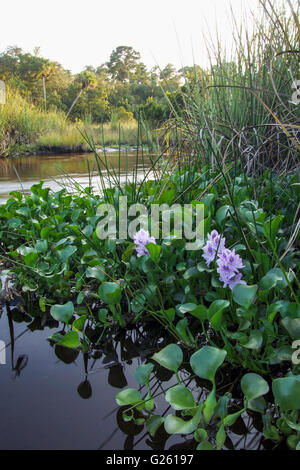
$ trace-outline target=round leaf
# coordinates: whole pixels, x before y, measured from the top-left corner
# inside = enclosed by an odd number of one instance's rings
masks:
[[[116,283],[112,282],[105,282],[103,283],[102,283],[98,290],[98,293],[100,298],[104,303],[109,304],[119,304],[121,300],[122,292],[121,288]]]
[[[166,401],[171,405],[174,410],[180,410],[194,408],[196,405],[194,398],[190,390],[185,387],[181,385],[176,386],[171,388],[167,390],[165,397]]]
[[[70,301],[63,305],[53,305],[50,310],[50,313],[55,320],[62,322],[67,324],[71,318],[74,312],[74,307],[73,303]]]
[[[221,350],[214,347],[208,346],[204,346],[203,348],[196,352],[192,355],[190,360],[190,364],[194,373],[201,378],[209,380],[212,382],[214,382],[215,373],[220,366],[224,361],[227,354],[225,350]]]
[[[248,309],[254,300],[256,293],[258,288],[257,285],[250,286],[241,284],[239,284],[234,287],[232,291],[233,293],[233,297],[234,301],[243,307],[247,308]]]
[[[241,382],[241,387],[244,394],[247,400],[253,400],[266,394],[269,390],[269,386],[267,382],[259,375],[254,373],[248,373],[242,377]]]
[[[172,371],[176,373],[182,363],[183,359],[183,354],[181,349],[178,345],[174,344],[170,344],[157,353],[155,353],[151,358],[167,369]]]

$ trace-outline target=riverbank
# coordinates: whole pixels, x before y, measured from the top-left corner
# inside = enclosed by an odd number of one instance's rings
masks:
[[[136,146],[138,140],[145,145],[148,141],[144,133],[138,129],[138,123],[134,120],[118,124],[109,122],[102,125],[91,124],[78,121],[74,123],[68,121],[63,113],[56,111],[46,111],[35,106],[23,98],[16,90],[8,89],[5,104],[0,106],[0,158],[7,158],[30,155],[49,154],[61,154],[89,152],[90,148],[82,135],[85,131],[99,148],[103,147]]]

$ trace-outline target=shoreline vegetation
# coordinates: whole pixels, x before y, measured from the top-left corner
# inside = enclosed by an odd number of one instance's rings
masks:
[[[137,143],[138,123],[133,119],[122,124],[109,122],[102,125],[86,124],[80,121],[74,123],[67,121],[64,113],[56,111],[45,111],[30,103],[15,90],[8,87],[6,95],[6,104],[0,108],[0,128],[1,132],[0,143],[0,157],[14,157],[26,155],[39,154],[77,153],[90,152],[90,148],[82,136],[83,128],[93,139],[98,148],[126,146],[134,147]],[[143,134],[141,143],[147,145],[147,140]]]
[[[84,188],[70,178],[75,191],[68,193],[68,186],[54,193],[41,182],[33,186],[29,195],[14,190],[6,203],[0,206],[0,263],[18,295],[26,300],[26,313],[33,320],[56,321],[57,329],[50,339],[51,343],[91,357],[113,339],[121,343],[132,330],[150,331],[155,324],[160,330],[135,372],[137,388],[123,388],[116,396],[121,423],[141,426],[153,438],[162,426],[168,435],[187,435],[192,449],[203,450],[230,448],[230,429],[246,415],[271,449],[300,449],[300,241],[300,183],[299,164],[300,142],[300,108],[295,87],[299,72],[299,12],[289,0],[274,7],[273,0],[261,0],[263,15],[252,32],[236,29],[236,50],[232,61],[225,60],[221,45],[210,51],[211,69],[205,72],[196,66],[189,69],[184,83],[177,92],[163,93],[168,109],[168,118],[154,120],[151,127],[141,113],[140,125],[127,123],[127,139],[137,146],[135,170],[121,179],[120,167],[112,168],[98,155],[93,123],[80,135],[94,154],[101,193],[95,195],[91,182]],[[127,236],[100,238],[98,229],[100,204],[105,215],[111,207],[116,221],[124,208],[120,203],[121,196],[145,218],[144,206],[150,215],[154,205],[163,205],[170,220],[169,237],[163,238],[163,221],[161,216],[156,239],[139,221],[132,241]],[[24,99],[15,94],[11,106],[18,101],[20,107],[11,113],[18,136],[29,136],[44,145],[53,145],[57,135],[63,135],[73,145],[73,124],[67,136],[65,115],[26,108],[28,119],[24,119]],[[174,216],[189,204],[190,215],[194,217],[200,204],[204,211],[204,244],[201,249],[187,250],[185,237],[176,236],[179,228],[184,232],[187,222]],[[151,145],[151,169],[146,169],[143,181],[137,179],[137,163],[143,163],[143,138]],[[116,67],[118,54],[111,57],[110,72],[126,88],[129,83],[125,68]],[[177,384],[166,390],[167,382],[153,390],[152,385],[159,377],[160,366]],[[166,413],[159,415],[154,401],[163,394],[169,406]],[[136,221],[128,210],[127,221]],[[15,146],[23,142],[11,136]],[[154,100],[147,102],[153,113]],[[11,123],[8,113],[4,123]],[[115,224],[110,233],[116,234]]]

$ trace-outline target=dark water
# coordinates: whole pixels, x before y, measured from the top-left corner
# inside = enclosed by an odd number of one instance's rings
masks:
[[[134,378],[134,371],[137,366],[148,361],[155,350],[165,346],[170,339],[165,340],[153,326],[143,331],[135,330],[108,335],[99,346],[87,354],[54,345],[48,338],[55,332],[60,331],[59,324],[48,317],[45,321],[39,314],[35,319],[15,308],[7,309],[4,306],[0,320],[0,339],[6,343],[6,364],[0,365],[0,449],[80,449],[127,450],[141,449],[156,450],[195,450],[196,444],[191,436],[168,436],[162,425],[154,439],[149,435],[144,425],[123,422],[121,415],[122,409],[116,404],[115,397],[120,390],[129,387],[140,388]],[[261,430],[262,425],[260,416],[251,417],[246,414],[235,423],[225,444],[228,449],[257,449],[272,448],[274,444],[262,437]],[[153,395],[157,395],[176,383],[172,374],[160,367],[155,367],[154,376],[149,380]],[[162,393],[155,400],[157,407],[154,413],[166,416],[172,412]],[[195,398],[198,399],[202,389],[191,379],[188,371],[181,371],[180,376],[194,393]],[[215,436],[216,428],[210,426],[207,430],[210,437]],[[141,389],[142,396],[146,396],[146,390]],[[238,411],[233,408],[230,412]]]
[[[88,153],[86,154],[48,155],[40,156],[29,156],[13,159],[0,159],[0,204],[4,202],[8,198],[10,191],[23,189],[27,193],[32,185],[37,183],[41,180],[45,181],[45,186],[57,191],[66,185],[72,191],[72,181],[75,181],[84,187],[89,185],[91,172],[91,181],[96,193],[101,191],[99,177],[97,173],[96,163],[93,154]],[[138,179],[142,179],[147,171],[150,167],[150,160],[149,156],[140,154],[137,163],[136,152],[132,151],[128,153],[120,152],[120,165],[119,162],[119,151],[107,151],[107,161],[110,168],[114,168],[121,182],[126,182],[126,173],[128,180],[132,179],[133,172],[137,171]],[[107,172],[102,164],[102,169],[105,175]],[[104,159],[103,155],[100,151],[99,155]]]
[[[116,395],[122,388],[139,386],[134,379],[134,369],[143,362],[139,356],[142,348],[136,333],[127,334],[114,343],[109,341],[103,349],[99,349],[93,357],[64,348],[51,345],[47,338],[59,329],[50,324],[42,328],[39,321],[28,323],[31,319],[13,310],[13,321],[4,309],[0,324],[1,339],[6,342],[6,365],[0,365],[0,449],[125,449],[151,449],[146,440],[155,443],[145,431],[144,427],[122,422],[120,414],[120,410],[115,400]],[[166,386],[173,385],[166,376]],[[162,397],[159,401],[166,407],[166,403]],[[177,440],[171,437],[170,445]]]

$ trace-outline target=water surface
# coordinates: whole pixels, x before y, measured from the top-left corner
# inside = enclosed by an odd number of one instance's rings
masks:
[[[84,153],[82,154],[50,155],[33,156],[5,159],[0,159],[0,204],[5,202],[8,198],[11,191],[23,189],[25,193],[28,193],[32,185],[38,183],[41,179],[45,182],[44,186],[56,191],[65,186],[71,191],[73,187],[74,180],[83,187],[87,187],[91,183],[96,193],[101,193],[100,180],[94,155],[90,153]],[[108,166],[115,171],[122,184],[132,179],[137,172],[137,180],[142,180],[151,166],[150,156],[140,154],[137,161],[137,153],[133,151],[128,153],[115,151],[106,152]],[[108,176],[105,165],[102,165],[103,174]],[[99,152],[99,156],[104,160],[103,152]]]

